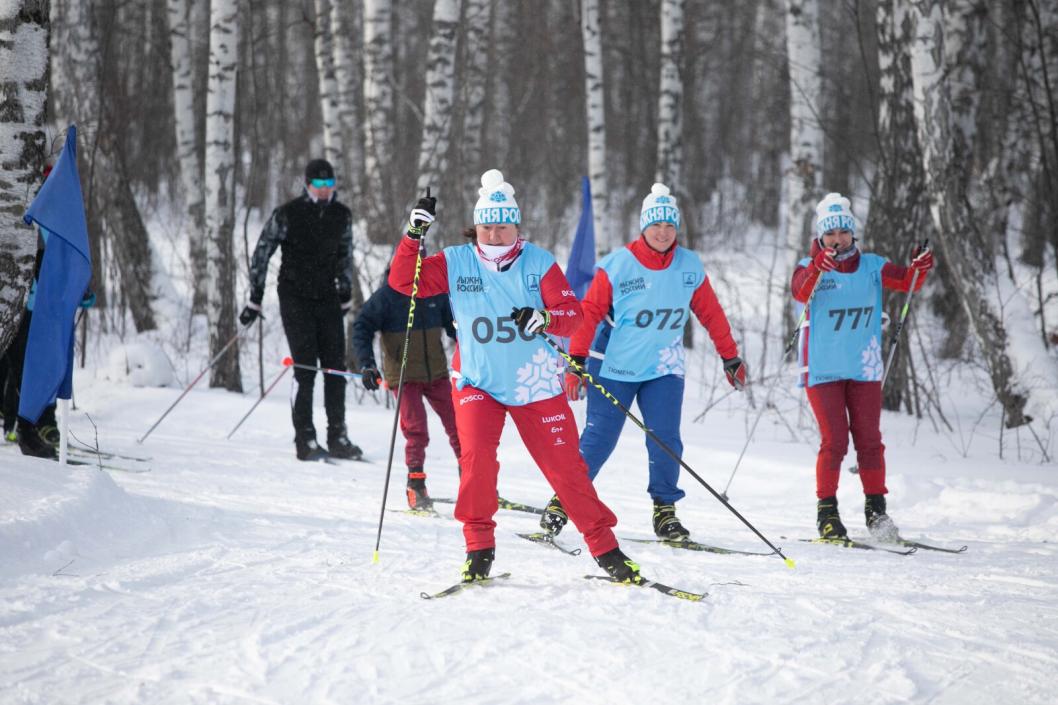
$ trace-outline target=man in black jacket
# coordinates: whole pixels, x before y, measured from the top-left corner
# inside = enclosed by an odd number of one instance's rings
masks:
[[[444,294],[417,300],[412,331],[408,338],[408,350],[404,373],[404,392],[401,396],[400,427],[406,441],[405,453],[408,470],[407,497],[411,509],[429,509],[432,505],[425,484],[425,451],[429,438],[424,398],[441,420],[457,460],[461,454],[453,406],[446,353],[442,344],[442,330],[455,340],[456,334],[448,297]],[[383,378],[375,361],[373,342],[375,334],[380,332],[384,379],[390,391],[396,395],[400,378],[401,361],[407,326],[410,297],[398,292],[384,282],[366,302],[353,325],[352,340],[357,358],[361,365],[362,383],[367,390],[377,390]]]
[[[325,159],[314,159],[305,167],[305,193],[275,210],[262,232],[253,255],[250,274],[250,301],[240,314],[240,322],[247,326],[260,315],[269,259],[278,247],[282,247],[282,259],[278,279],[278,290],[281,318],[293,361],[297,364],[345,371],[345,344],[343,318],[351,306],[352,282],[352,211],[336,200],[334,169]],[[316,372],[311,369],[295,368],[292,413],[297,457],[302,460],[320,460],[328,455],[346,459],[359,459],[363,451],[348,440],[345,422],[345,377],[333,374],[324,374],[324,400],[328,423],[327,451],[318,446],[312,415],[313,390]]]

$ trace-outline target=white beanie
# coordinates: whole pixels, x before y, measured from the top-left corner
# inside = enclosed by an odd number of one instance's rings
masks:
[[[675,197],[671,195],[670,189],[662,183],[654,183],[650,193],[642,202],[640,221],[640,228],[641,232],[651,225],[660,222],[672,223],[678,230],[681,220],[680,212]]]
[[[474,224],[520,224],[521,216],[519,207],[514,198],[514,188],[504,180],[503,174],[498,169],[490,169],[483,174],[481,178],[482,186],[479,190],[479,197],[474,210]]]
[[[851,210],[851,202],[839,193],[832,193],[827,194],[816,206],[816,223],[815,228],[817,237],[821,237],[826,232],[837,229],[843,229],[848,230],[854,234],[856,230],[856,222]]]

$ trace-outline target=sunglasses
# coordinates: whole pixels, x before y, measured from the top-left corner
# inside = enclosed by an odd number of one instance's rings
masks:
[[[311,179],[310,183],[314,188],[334,187],[336,182],[335,178],[329,178],[327,179]]]

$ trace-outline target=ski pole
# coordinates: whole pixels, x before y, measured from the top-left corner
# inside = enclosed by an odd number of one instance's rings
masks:
[[[810,305],[822,279],[822,272],[817,279],[806,301],[793,333],[785,348],[780,361],[779,369],[755,419],[726,485],[721,495],[725,501],[728,497],[727,493],[740,466],[742,460],[754,436],[758,424],[764,412],[768,406],[778,380],[782,377],[781,371],[788,359],[790,353],[794,348],[802,326],[807,317]]]
[[[883,373],[882,381],[882,388],[884,388],[902,329],[909,311],[910,305],[919,275],[919,270],[916,268],[913,275],[911,285],[891,341],[886,363]],[[928,237],[922,244],[918,251],[923,252],[928,246]]]
[[[541,332],[541,337],[564,359],[570,367],[580,378],[600,392],[604,397],[617,407],[653,441],[711,493],[778,555],[782,558],[788,567],[793,568],[795,564],[793,560],[787,557],[752,524],[724,498],[719,494],[633,413],[598,382],[594,378],[587,370],[578,363],[559,345],[548,335]]]
[[[291,365],[287,365],[286,362],[289,358],[284,359],[284,366],[280,373],[275,378],[254,403],[249,410],[240,420],[232,430],[227,434],[226,439],[229,440],[232,436],[241,426],[278,383],[283,376],[291,369]]]
[[[158,420],[137,440],[137,444],[141,444],[166,417],[180,402],[200,380],[227,352],[231,347],[249,328],[252,323],[239,329],[214,357],[209,361],[207,365],[183,391],[180,395],[166,410]]]
[[[407,363],[408,351],[415,310],[425,242],[425,229],[420,233],[408,312],[408,316],[402,350],[401,364],[398,379],[398,388],[388,457],[375,547],[372,560],[373,564],[379,562],[379,550],[389,484],[395,448],[395,439],[400,416],[400,406],[404,391],[403,381]],[[426,198],[430,198],[430,186],[426,187]]]
[[[288,368],[292,367],[294,368],[310,370],[343,377],[352,378],[361,378],[363,374],[341,370],[293,362],[292,357],[287,357],[282,360],[282,364]]]

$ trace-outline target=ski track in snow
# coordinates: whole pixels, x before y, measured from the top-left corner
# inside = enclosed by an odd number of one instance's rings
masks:
[[[293,458],[288,408],[280,393],[267,400],[231,442],[222,439],[253,397],[195,390],[141,447],[133,441],[177,394],[177,390],[135,390],[93,381],[78,387],[78,397],[95,419],[103,448],[151,457],[149,474],[109,473],[24,458],[8,445],[0,455],[0,703],[643,703],[933,703],[975,705],[1051,703],[1058,680],[1058,482],[1053,467],[994,460],[991,452],[954,456],[945,440],[924,436],[911,448],[912,420],[885,414],[891,513],[907,537],[946,546],[970,545],[961,556],[925,551],[903,556],[800,543],[814,532],[814,447],[790,441],[784,425],[764,422],[730,493],[733,504],[798,565],[791,571],[776,557],[726,556],[629,543],[624,548],[656,581],[710,594],[701,604],[668,598],[654,591],[583,580],[601,572],[587,554],[572,558],[514,536],[537,527],[535,515],[498,511],[496,572],[511,571],[511,579],[434,602],[419,598],[456,582],[465,550],[452,505],[438,505],[441,520],[386,512],[379,564],[372,564],[392,414],[370,400],[349,406],[350,434],[373,463],[301,464]],[[640,433],[630,423],[596,486],[619,517],[618,536],[651,536],[645,450]],[[686,458],[715,488],[722,488],[745,437],[744,405],[736,395],[701,426],[684,421]],[[687,475],[679,515],[699,541],[745,550],[765,550],[762,543]],[[500,450],[500,494],[540,507],[552,494],[508,424]],[[427,483],[435,497],[456,496],[455,461],[432,414]],[[838,496],[853,537],[865,537],[858,477],[844,473]],[[404,506],[402,448],[398,447],[387,505]],[[95,437],[86,417],[75,412],[73,430],[82,440]],[[560,537],[571,548],[584,546],[571,524]],[[688,400],[685,419],[697,414],[698,403]]]

